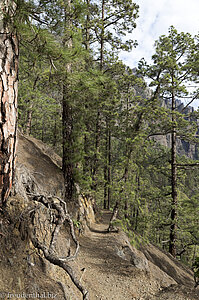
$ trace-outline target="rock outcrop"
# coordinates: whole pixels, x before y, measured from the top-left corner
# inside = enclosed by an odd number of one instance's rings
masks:
[[[199,155],[198,146],[196,143],[192,143],[179,138],[177,138],[177,151],[178,155],[182,156],[186,156],[191,159],[195,160],[199,159]],[[179,100],[176,100],[176,103],[177,111],[182,112],[182,110],[185,117],[185,119],[189,120],[189,115],[194,111],[194,107],[189,106],[185,108],[184,104]],[[162,145],[166,147],[171,148],[171,134],[166,134],[168,135],[158,135],[153,138],[155,140]],[[168,108],[172,107],[170,101],[166,100],[160,100],[162,101],[161,103],[162,107]],[[198,125],[198,130],[197,134],[198,136],[199,128],[199,123]]]

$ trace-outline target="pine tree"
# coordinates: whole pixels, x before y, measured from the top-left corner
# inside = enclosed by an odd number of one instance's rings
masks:
[[[152,57],[154,64],[150,66],[142,65],[144,72],[142,72],[152,80],[151,85],[157,87],[154,93],[154,97],[161,97],[171,101],[171,118],[172,122],[171,131],[171,182],[172,192],[171,215],[170,240],[169,252],[175,257],[176,255],[177,211],[178,202],[177,197],[177,172],[176,149],[176,140],[178,132],[176,109],[176,99],[184,97],[190,97],[191,101],[197,97],[197,91],[194,95],[190,95],[185,84],[193,79],[192,74],[193,69],[189,62],[190,58],[194,55],[195,47],[194,40],[189,33],[178,33],[174,27],[170,27],[168,36],[161,36],[155,45],[156,52]]]

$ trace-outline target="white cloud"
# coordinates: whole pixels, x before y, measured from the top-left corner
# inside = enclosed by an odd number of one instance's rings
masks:
[[[137,27],[132,34],[127,37],[138,41],[138,46],[129,53],[121,53],[120,57],[125,63],[131,67],[136,67],[140,59],[144,57],[148,63],[151,61],[151,57],[154,52],[154,43],[159,37],[159,36],[164,34],[167,35],[169,27],[172,25],[176,28],[178,32],[190,32],[193,36],[199,33],[199,0],[134,0],[140,7],[139,12],[139,16],[140,16],[137,20]],[[194,104],[195,107],[199,105],[199,103],[196,104],[199,100],[196,100]]]
[[[153,47],[154,45],[154,41],[158,39],[160,35],[168,33],[168,28],[172,25],[179,31],[189,32],[194,35],[198,33],[199,29],[199,0],[140,0],[135,1],[140,7],[139,12],[139,16],[140,16],[137,20],[137,27],[129,37],[137,40],[139,44],[137,48],[132,50],[132,52],[128,53],[121,53],[120,57],[124,62],[132,67],[136,67],[138,62],[143,56],[148,61],[149,61],[154,51]]]

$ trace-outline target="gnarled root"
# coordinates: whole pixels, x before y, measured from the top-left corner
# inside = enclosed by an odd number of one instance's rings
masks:
[[[67,262],[74,260],[77,256],[79,249],[79,243],[75,235],[74,227],[73,222],[68,212],[66,207],[66,203],[58,197],[54,196],[48,196],[33,194],[29,194],[34,201],[40,203],[53,213],[56,214],[56,221],[53,225],[53,231],[52,229],[49,245],[44,238],[41,242],[41,238],[38,238],[38,230],[34,223],[34,217],[32,216],[32,220],[34,227],[34,231],[30,236],[32,243],[36,249],[41,250],[45,258],[51,263],[61,268],[66,271],[66,272],[70,277],[72,281],[82,294],[84,300],[89,300],[89,295],[87,289],[82,285],[81,281],[77,277],[74,270],[72,268]],[[55,248],[59,233],[62,226],[65,221],[69,224],[71,236],[76,246],[76,249],[74,255],[70,255],[65,257],[60,257],[56,252]]]

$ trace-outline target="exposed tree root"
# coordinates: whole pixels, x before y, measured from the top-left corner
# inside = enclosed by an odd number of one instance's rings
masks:
[[[31,214],[30,214],[34,228],[32,231],[30,238],[35,248],[42,251],[46,259],[51,263],[60,267],[65,270],[70,277],[72,281],[82,294],[84,300],[89,300],[89,295],[87,289],[84,287],[72,268],[67,262],[74,260],[77,256],[79,249],[79,243],[75,235],[74,227],[73,222],[66,208],[66,204],[63,200],[58,197],[54,196],[48,196],[33,194],[29,193],[28,195],[36,202],[38,202],[45,206],[49,210],[52,217],[51,221],[49,222],[52,227],[50,239],[49,243],[45,241],[45,238],[41,240],[39,236],[38,227],[34,221],[35,215],[35,209],[31,210]],[[70,234],[76,246],[74,255],[69,255],[65,257],[60,257],[56,252],[56,245],[59,233],[61,228],[65,221],[69,224],[70,230]]]
[[[64,294],[64,300],[68,300],[68,296],[66,287],[63,283],[59,281],[58,283],[60,286]]]

